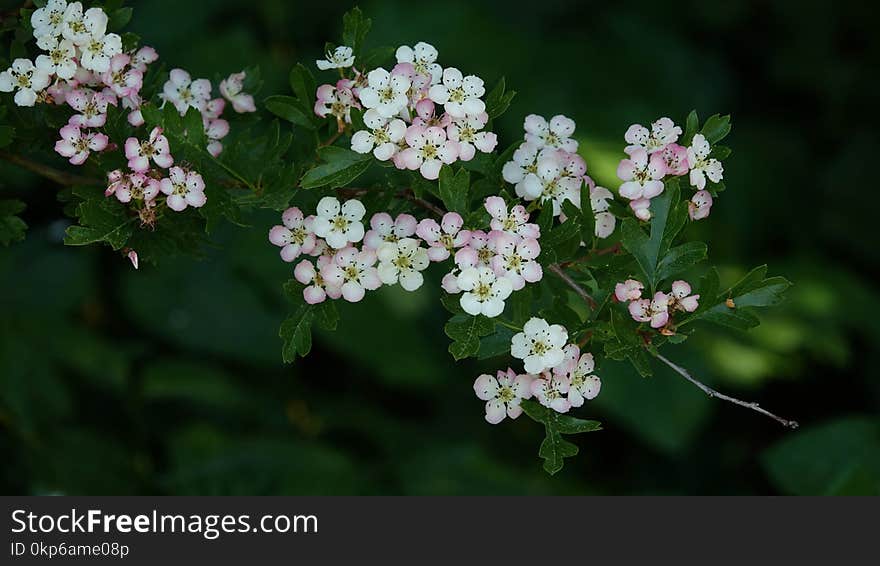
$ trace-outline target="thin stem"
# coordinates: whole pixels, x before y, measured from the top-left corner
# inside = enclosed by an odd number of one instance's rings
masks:
[[[78,175],[66,172],[28,159],[22,156],[0,151],[0,159],[7,161],[50,180],[64,186],[81,185],[100,185],[104,181],[97,179]]]
[[[510,323],[500,319],[496,319],[495,322],[512,330],[513,330],[520,332],[524,330],[522,328]]]
[[[405,190],[397,194],[402,197],[425,209],[430,211],[440,217],[444,216],[447,213],[442,208],[424,199],[418,197],[410,190]]]
[[[596,309],[597,304],[590,294],[568,275],[564,271],[558,264],[552,264],[548,266],[548,270],[549,270],[560,278],[585,301],[587,302],[592,309]]]
[[[340,130],[333,135],[325,141],[319,144],[318,148],[326,147],[332,145],[344,132],[344,130]]]
[[[654,352],[653,355],[687,380],[700,389],[708,396],[712,398],[717,398],[755,411],[773,419],[788,428],[794,429],[798,428],[798,423],[793,420],[788,420],[778,416],[762,408],[756,402],[748,402],[725,395],[706,385],[692,376],[687,370],[676,364],[658,352]]]

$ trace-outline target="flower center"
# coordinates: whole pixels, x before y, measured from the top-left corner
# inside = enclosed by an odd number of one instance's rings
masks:
[[[510,214],[504,221],[502,225],[502,231],[510,231],[514,230],[517,226],[517,222],[515,218]]]
[[[474,293],[480,301],[484,301],[488,300],[491,296],[492,292],[491,286],[481,281],[474,289]]]
[[[460,141],[469,142],[474,142],[476,132],[470,125],[466,124],[460,128],[459,133],[459,137]]]
[[[424,159],[432,159],[436,158],[438,153],[438,148],[434,144],[426,143],[421,150],[422,155]]]
[[[104,46],[102,41],[93,39],[88,46],[88,50],[93,53],[99,53],[103,51]]]
[[[186,185],[183,183],[173,183],[173,194],[179,196],[185,196],[187,192]]]
[[[392,263],[400,269],[400,270],[404,270],[411,269],[411,259],[407,256],[398,256]]]
[[[449,101],[460,104],[464,102],[466,98],[466,95],[462,87],[457,87],[449,91]]]
[[[308,233],[304,228],[301,227],[291,230],[292,236],[293,241],[300,245],[302,245],[307,237]]]
[[[360,276],[360,272],[356,266],[349,266],[344,269],[344,278],[346,282],[354,281],[358,281]]]
[[[50,57],[53,63],[57,65],[63,62],[65,58],[66,53],[59,48],[57,48],[50,51]]]
[[[439,241],[447,250],[451,251],[454,247],[454,240],[452,236],[448,234],[444,234],[440,236]]]
[[[335,102],[331,103],[331,114],[336,117],[341,118],[345,116],[347,108],[346,104],[340,101]]]
[[[52,11],[49,15],[48,21],[52,26],[56,26],[62,23],[63,19],[63,12],[59,11]]]
[[[81,20],[77,20],[69,23],[69,28],[76,34],[88,33],[82,20]]]
[[[339,215],[333,219],[332,224],[332,228],[336,231],[346,231],[349,225],[349,221],[343,216]]]
[[[16,77],[16,81],[19,87],[23,89],[27,89],[31,87],[31,79],[30,75],[26,74],[21,74]]]
[[[145,141],[141,143],[141,154],[145,157],[149,158],[153,156],[155,152],[153,145],[149,141]]]
[[[494,255],[492,251],[487,247],[482,247],[484,248],[479,248],[477,252],[479,261],[484,264],[488,264],[491,260]]]
[[[379,97],[381,102],[385,103],[389,103],[393,101],[395,97],[395,93],[393,89],[389,86],[379,91]]]
[[[532,354],[542,356],[549,350],[549,346],[542,341],[537,340],[532,343]]]
[[[384,127],[374,130],[373,134],[376,145],[380,145],[389,142],[390,138],[387,132]]]
[[[502,386],[499,391],[497,398],[501,401],[506,403],[515,400],[516,396],[512,388],[508,386]]]
[[[520,273],[522,266],[522,258],[516,254],[507,257],[507,268],[509,271],[513,271],[517,273]]]

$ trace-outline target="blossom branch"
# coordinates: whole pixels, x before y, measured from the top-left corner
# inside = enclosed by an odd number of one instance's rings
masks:
[[[658,352],[653,352],[654,356],[687,380],[700,389],[711,398],[717,398],[755,411],[775,420],[784,426],[788,428],[794,429],[798,428],[798,423],[793,420],[788,420],[781,417],[764,409],[754,402],[747,402],[724,394],[706,385],[692,376],[687,370],[676,364]]]
[[[31,160],[22,156],[0,151],[0,158],[52,181],[64,186],[81,185],[93,185],[102,183],[105,181],[69,173]]]

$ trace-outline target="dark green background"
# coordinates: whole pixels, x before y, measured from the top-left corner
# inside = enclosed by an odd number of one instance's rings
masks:
[[[803,423],[794,433],[757,414],[710,399],[663,368],[645,381],[619,363],[602,367],[603,394],[577,414],[602,420],[606,430],[574,438],[582,453],[554,478],[545,475],[536,454],[541,428],[525,418],[490,428],[470,387],[474,377],[498,364],[456,363],[447,355],[437,278],[415,294],[385,288],[358,305],[343,305],[339,332],[319,335],[309,358],[282,367],[277,329],[288,308],[279,288],[291,271],[265,239],[275,213],[248,216],[252,229],[225,227],[205,260],[176,260],[135,272],[122,257],[106,249],[68,249],[59,243],[65,226],[53,185],[1,163],[2,194],[27,200],[26,221],[32,226],[26,241],[0,251],[0,484],[6,493],[190,493],[615,494],[880,493],[879,386],[880,301],[877,297],[876,117],[878,45],[870,17],[849,2],[681,2],[547,2],[363,2],[361,6],[375,22],[370,45],[430,42],[440,50],[442,64],[478,74],[491,85],[503,74],[519,95],[497,126],[502,147],[521,136],[523,115],[563,113],[576,119],[583,153],[596,179],[611,185],[627,125],[667,115],[682,123],[687,112],[733,114],[732,156],[725,164],[726,190],[699,231],[728,284],[749,267],[765,262],[795,282],[786,305],[766,313],[763,326],[746,335],[710,328],[668,354],[708,382]],[[286,73],[297,60],[311,65],[326,40],[338,41],[344,2],[189,2],[153,0],[136,3],[131,29],[157,48],[164,62],[210,78],[259,63],[266,83],[261,95],[287,93]]]

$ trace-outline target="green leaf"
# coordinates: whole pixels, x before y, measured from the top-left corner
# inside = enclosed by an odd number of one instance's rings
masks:
[[[334,301],[326,301],[319,304],[314,307],[315,315],[315,320],[319,327],[331,331],[336,330],[340,316]]]
[[[515,91],[506,91],[506,82],[503,76],[488,94],[485,101],[486,111],[491,119],[496,118],[504,113],[509,107],[516,93]]]
[[[312,118],[312,113],[304,107],[302,103],[295,98],[290,96],[274,95],[264,99],[264,105],[267,110],[279,117],[294,124],[314,131],[317,127]]]
[[[313,168],[306,172],[300,183],[303,189],[311,189],[320,187],[335,188],[342,187],[348,184],[366,171],[372,163],[372,158],[370,154],[363,155],[341,147],[329,146],[318,149],[318,153],[324,163]]]
[[[710,296],[701,296],[701,301],[705,301],[708,306],[705,310],[701,309],[680,323],[679,327],[697,320],[703,320],[717,324],[743,330],[757,326],[761,322],[753,312],[753,308],[773,306],[782,302],[786,290],[791,286],[791,282],[780,276],[766,278],[767,266],[763,265],[752,270],[729,290],[714,298]],[[709,273],[702,283],[709,286],[716,285],[717,274]]]
[[[299,63],[291,69],[289,76],[289,82],[292,90],[300,102],[308,107],[312,106],[316,92],[316,83],[314,78],[310,71]]]
[[[16,200],[0,200],[0,244],[6,246],[14,242],[24,240],[27,224],[17,216],[25,209],[25,205],[22,201]]]
[[[439,195],[445,206],[448,211],[453,211],[465,214],[467,213],[467,202],[468,190],[470,186],[470,172],[461,167],[456,173],[450,166],[444,165],[441,169],[439,176]]]
[[[121,249],[132,235],[137,218],[128,216],[126,208],[116,200],[104,197],[103,192],[94,188],[74,189],[76,195],[86,199],[76,207],[76,212],[80,225],[71,226],[67,228],[64,240],[65,245],[79,246],[102,242],[106,242],[115,250]]]
[[[678,201],[679,195],[678,183],[668,183],[662,195],[652,199],[651,206],[650,237],[646,235],[635,219],[629,218],[624,219],[621,230],[621,240],[624,246],[635,258],[645,275],[647,284],[653,289],[658,281],[657,270],[659,260],[671,240],[667,231],[667,222],[670,217],[670,212]],[[669,228],[670,234],[675,228],[675,223],[670,223]]]
[[[164,114],[162,109],[151,103],[146,103],[141,106],[141,110],[145,123],[149,126],[157,126],[161,127],[163,123]]]
[[[484,337],[480,340],[478,359],[482,360],[494,357],[509,355],[510,351],[511,341],[515,331],[505,326],[500,325],[496,325],[496,331]]]
[[[774,484],[785,493],[796,495],[880,495],[880,423],[874,418],[851,417],[830,422],[790,434],[763,453],[762,462]]]
[[[304,357],[309,353],[312,343],[311,328],[315,313],[309,305],[302,305],[299,309],[284,320],[279,330],[279,337],[283,340],[282,356],[284,363],[291,363],[298,357]]]
[[[207,143],[201,113],[197,108],[190,107],[183,118],[183,125],[187,140],[191,144],[196,147],[201,148],[205,147]]]
[[[343,15],[343,44],[351,47],[356,55],[360,54],[365,39],[371,27],[371,19],[365,18],[359,7],[355,7]]]
[[[661,281],[682,272],[707,258],[708,247],[704,242],[691,241],[671,249],[668,251],[658,265],[657,276],[657,280]]]
[[[535,421],[544,425],[545,431],[545,437],[540,446],[538,454],[544,461],[543,467],[546,472],[552,475],[563,469],[564,458],[575,456],[578,452],[578,447],[562,437],[563,434],[570,435],[601,430],[601,424],[597,421],[580,419],[567,415],[562,414],[541,405],[533,400],[523,400],[521,405],[525,413]]]
[[[457,314],[452,317],[444,327],[445,333],[453,340],[448,349],[456,361],[476,355],[480,347],[480,338],[492,332],[494,326],[491,320],[482,315],[474,316],[463,314]]]
[[[129,23],[133,14],[133,7],[122,7],[112,12],[109,17],[107,28],[112,31],[119,31]]]
[[[728,135],[731,129],[730,120],[730,115],[721,116],[717,114],[707,119],[701,131],[710,144],[714,145]]]
[[[686,121],[686,126],[684,135],[682,139],[682,145],[686,146],[690,145],[694,134],[697,133],[699,126],[699,118],[696,111],[692,110],[688,115]]]

